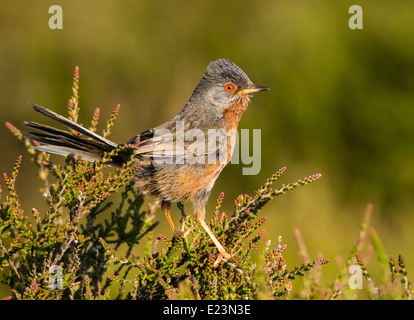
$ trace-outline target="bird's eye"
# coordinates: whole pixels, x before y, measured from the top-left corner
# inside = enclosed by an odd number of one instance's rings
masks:
[[[226,83],[224,86],[224,90],[229,93],[233,93],[235,92],[237,88],[236,85],[235,85],[232,83]]]

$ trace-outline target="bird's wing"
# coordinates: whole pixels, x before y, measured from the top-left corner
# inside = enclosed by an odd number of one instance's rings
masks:
[[[137,154],[146,157],[150,157],[156,161],[167,163],[184,163],[184,161],[191,163],[215,163],[218,157],[224,163],[228,155],[227,149],[229,135],[223,130],[203,130],[196,128],[191,128],[191,123],[184,124],[182,128],[177,127],[170,121],[158,127],[151,129],[145,131],[128,141],[128,143],[133,143],[139,138]]]

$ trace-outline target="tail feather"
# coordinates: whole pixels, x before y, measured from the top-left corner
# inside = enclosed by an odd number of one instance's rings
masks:
[[[74,130],[91,138],[113,147],[119,146],[115,143],[89,130],[70,120],[46,108],[39,105],[34,104],[33,107],[37,112],[41,113],[46,116],[57,121]]]
[[[91,161],[99,160],[105,152],[109,152],[119,146],[117,144],[91,131],[68,119],[48,109],[35,104],[33,108],[44,115],[55,120],[76,131],[82,134],[82,136],[74,134],[70,132],[34,122],[25,122],[26,126],[37,131],[24,132],[23,136],[28,139],[36,141],[40,144],[36,149],[50,153],[67,156],[67,155],[74,154],[87,161]],[[112,159],[112,166],[120,166],[129,159],[129,154],[120,154]]]

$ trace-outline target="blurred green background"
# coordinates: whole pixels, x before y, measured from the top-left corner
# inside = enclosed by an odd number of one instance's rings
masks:
[[[207,209],[210,218],[218,193],[225,192],[223,209],[230,214],[234,199],[241,193],[251,194],[274,172],[283,166],[288,167],[278,184],[287,183],[315,173],[322,173],[322,180],[271,201],[261,214],[270,217],[266,225],[268,237],[275,241],[280,234],[288,245],[286,252],[289,267],[299,263],[293,229],[299,227],[312,259],[320,253],[333,261],[324,267],[327,281],[337,268],[335,260],[347,257],[356,240],[364,209],[369,202],[373,204],[372,224],[382,240],[388,255],[405,254],[409,273],[414,274],[413,230],[414,178],[414,1],[330,1],[326,0],[266,1],[206,1],[126,1],[88,0],[56,1],[2,0],[0,14],[0,135],[1,146],[0,171],[9,173],[18,155],[23,154],[23,165],[17,184],[23,207],[29,215],[31,208],[45,209],[45,202],[38,191],[41,186],[24,147],[3,125],[7,120],[22,129],[24,120],[45,120],[31,109],[31,103],[37,103],[65,114],[75,66],[80,67],[80,121],[88,125],[95,107],[101,107],[101,122],[107,119],[116,105],[121,103],[121,111],[111,137],[115,141],[124,142],[139,132],[165,122],[178,113],[191,94],[210,61],[220,58],[228,58],[240,66],[256,84],[270,87],[271,91],[255,95],[238,128],[261,129],[261,172],[254,176],[242,176],[242,165],[229,165],[221,174],[213,190]],[[354,4],[360,5],[364,11],[363,30],[350,30],[348,8]],[[50,5],[61,4],[63,11],[63,30],[51,30],[48,25]],[[158,230],[166,234],[170,232],[166,219],[159,213],[161,224]]]

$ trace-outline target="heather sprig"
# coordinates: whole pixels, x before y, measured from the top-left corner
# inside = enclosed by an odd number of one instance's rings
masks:
[[[392,255],[389,259],[389,266],[391,274],[391,280],[394,286],[398,286],[400,284],[402,288],[402,298],[405,299],[411,300],[414,294],[414,288],[411,281],[408,279],[404,256],[405,255],[401,254],[398,256],[398,260],[394,259]]]
[[[282,244],[282,239],[280,236],[275,245],[274,249],[270,250],[271,241],[267,242],[264,253],[264,270],[266,277],[266,281],[271,291],[272,296],[276,298],[290,295],[293,287],[292,283],[287,280],[294,280],[298,276],[303,277],[307,272],[318,266],[328,263],[329,259],[321,259],[305,263],[301,265],[296,265],[292,271],[287,268],[285,260],[282,255],[287,246],[286,244]]]
[[[90,126],[89,130],[93,132],[96,132],[99,119],[100,113],[100,109],[98,108],[96,108],[93,115],[91,122],[91,126]]]
[[[68,104],[68,108],[69,120],[70,120],[76,123],[78,122],[79,112],[79,67],[75,68],[72,90],[72,96],[69,100]],[[73,130],[72,131],[73,133],[77,133]]]
[[[114,124],[120,109],[120,105],[117,105],[114,110],[109,119],[103,132],[103,137],[106,138],[110,135],[111,131],[112,128]]]

